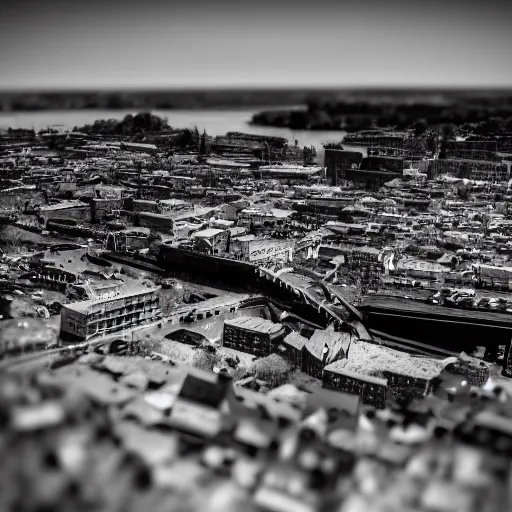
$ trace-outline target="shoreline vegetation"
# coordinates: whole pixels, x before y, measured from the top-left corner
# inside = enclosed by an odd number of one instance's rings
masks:
[[[357,132],[367,130],[413,130],[417,136],[424,134],[427,130],[449,125],[465,132],[483,135],[512,132],[512,94],[486,96],[475,94],[469,95],[424,98],[420,101],[411,101],[401,97],[380,102],[371,97],[364,99],[350,99],[338,101],[326,100],[322,98],[312,98],[307,101],[306,108],[299,110],[267,110],[253,114],[252,123],[256,125],[287,128],[294,130],[341,130],[349,132]]]
[[[352,105],[352,111],[346,114],[361,115],[370,113],[369,104],[374,109],[392,106],[422,104],[437,107],[459,105],[464,109],[480,109],[486,106],[495,109],[501,105],[510,107],[512,100],[512,90],[500,89],[406,89],[400,88],[370,89],[366,88],[352,89],[291,88],[285,89],[199,89],[134,91],[0,91],[0,112],[91,109],[106,110],[132,110],[137,111],[179,109],[199,109],[274,108],[286,109],[299,105],[305,105],[307,111],[318,115],[322,110],[334,120],[343,104]],[[382,117],[385,112],[376,112]],[[490,115],[500,115],[491,111]]]

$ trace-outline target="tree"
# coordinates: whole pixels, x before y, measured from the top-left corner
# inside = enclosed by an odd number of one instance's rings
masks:
[[[269,356],[259,359],[254,366],[256,377],[265,381],[272,387],[276,387],[286,383],[290,372],[291,368],[287,361],[277,354],[270,354]]]
[[[203,156],[207,154],[207,135],[205,130],[204,130],[200,141],[199,154]]]
[[[193,141],[196,149],[198,150],[199,148],[200,138],[200,134],[197,126],[196,125],[193,131]]]
[[[461,200],[465,201],[469,200],[471,193],[472,189],[472,185],[469,183],[465,184],[461,182],[456,185],[456,191],[457,197]]]
[[[212,352],[203,348],[199,348],[194,355],[192,362],[192,365],[197,368],[208,371],[212,371],[217,364],[220,359],[216,352]]]
[[[176,142],[177,146],[181,149],[184,149],[191,145],[194,140],[193,132],[189,129],[185,129],[180,132]]]
[[[428,123],[426,119],[422,118],[416,121],[412,126],[413,127],[415,136],[418,137],[426,133],[428,127]]]
[[[455,126],[451,124],[445,124],[442,129],[442,133],[439,158],[446,159],[446,152],[449,142],[454,141],[456,137],[455,138],[456,131]]]

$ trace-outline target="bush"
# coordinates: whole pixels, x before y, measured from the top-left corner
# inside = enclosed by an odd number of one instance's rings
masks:
[[[203,349],[198,349],[194,355],[192,361],[192,365],[195,367],[203,370],[212,371],[217,364],[220,358],[216,353],[208,351]]]
[[[287,382],[291,370],[291,366],[280,356],[276,354],[272,354],[268,356],[260,359],[254,364],[254,371],[257,378],[266,381],[270,387],[277,387]]]
[[[318,388],[322,387],[322,383],[320,380],[313,377],[299,370],[296,370],[289,374],[288,383],[293,385],[299,390],[308,392],[312,392],[314,388]]]

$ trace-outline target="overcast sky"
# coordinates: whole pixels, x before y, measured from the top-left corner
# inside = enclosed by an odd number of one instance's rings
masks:
[[[303,1],[260,0],[251,2],[224,0],[182,0],[177,6],[175,1],[141,0],[137,3],[105,0],[0,0],[0,89],[143,88],[241,86],[255,87],[326,86],[512,86],[511,52],[512,48],[511,2],[488,1],[426,0],[421,2],[396,0],[313,0],[304,5]]]

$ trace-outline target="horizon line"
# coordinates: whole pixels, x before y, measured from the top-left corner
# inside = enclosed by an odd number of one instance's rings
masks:
[[[75,88],[43,87],[37,88],[0,88],[0,94],[18,94],[101,93],[137,93],[146,92],[156,93],[187,92],[191,93],[196,92],[303,92],[311,91],[328,92],[386,91],[416,91],[420,92],[457,91],[512,91],[512,85],[461,85],[457,84],[449,85],[402,85],[345,85],[339,86],[305,85],[277,86],[273,85],[255,86],[232,86],[228,85],[204,86],[161,86],[114,87],[106,86]]]

